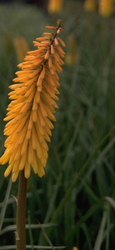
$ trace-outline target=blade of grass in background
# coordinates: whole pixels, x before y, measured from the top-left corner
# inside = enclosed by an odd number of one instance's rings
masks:
[[[10,193],[12,185],[11,176],[10,176],[8,184],[6,191],[6,192],[3,204],[0,215],[0,231],[1,233],[3,223],[6,210],[7,206]]]

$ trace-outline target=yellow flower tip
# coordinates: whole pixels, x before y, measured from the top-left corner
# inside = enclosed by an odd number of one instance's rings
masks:
[[[0,164],[4,165],[5,164],[7,163],[10,157],[10,155],[8,151],[9,150],[5,150],[4,154],[0,157]]]
[[[25,178],[27,178],[27,180],[30,176],[30,163],[28,162],[26,162],[24,170]]]
[[[54,32],[54,34],[46,32],[44,33],[44,37],[36,39],[35,45],[38,47],[36,50],[28,52],[23,62],[17,66],[22,69],[16,72],[16,78],[12,80],[16,82],[10,86],[11,91],[9,95],[11,102],[8,106],[7,111],[7,115],[5,119],[4,119],[7,123],[4,130],[4,133],[7,137],[5,144],[6,149],[3,155],[0,159],[0,163],[3,164],[7,163],[9,160],[9,164],[3,176],[7,177],[12,171],[12,180],[14,183],[17,179],[20,171],[24,169],[25,178],[29,179],[31,172],[31,168],[33,168],[34,173],[41,177],[45,174],[44,168],[45,168],[48,156],[48,146],[47,142],[50,142],[50,138],[52,134],[51,131],[54,127],[51,121],[56,121],[54,114],[57,107],[56,101],[59,100],[57,96],[59,93],[58,89],[60,85],[59,82],[59,78],[56,72],[62,73],[61,65],[64,65],[62,58],[64,58],[65,54],[61,46],[65,47],[65,43],[57,35],[62,31],[61,26],[61,21],[59,20],[56,27],[51,26],[47,26],[47,29],[51,28]],[[47,35],[52,37],[51,39],[47,38]]]
[[[6,177],[11,173],[12,169],[12,164],[10,164],[7,168],[4,174],[4,177]]]
[[[45,171],[43,166],[41,165],[39,165],[38,170],[38,175],[41,179],[45,174]]]
[[[15,182],[17,180],[19,173],[19,171],[15,172],[17,173],[13,173],[12,178],[12,182]]]

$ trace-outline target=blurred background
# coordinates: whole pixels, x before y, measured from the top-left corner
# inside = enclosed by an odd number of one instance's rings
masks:
[[[49,156],[46,168],[46,175],[41,179],[31,171],[31,176],[28,182],[27,199],[27,217],[26,224],[30,226],[27,230],[27,241],[28,249],[39,249],[36,247],[55,249],[60,246],[65,246],[69,249],[78,250],[115,250],[115,136],[114,130],[99,148],[87,165],[86,162],[99,144],[115,124],[115,0],[48,0],[32,0],[9,1],[2,0],[0,3],[0,155],[2,155],[4,148],[4,142],[5,138],[3,134],[5,123],[3,119],[6,115],[6,109],[9,102],[8,97],[9,88],[17,70],[17,64],[22,62],[28,50],[34,50],[33,41],[38,37],[42,36],[46,25],[56,26],[57,19],[62,19],[63,30],[61,37],[66,44],[63,72],[60,76],[60,99],[58,102],[59,108],[56,113],[56,121],[49,147]],[[4,179],[4,172],[7,166],[0,166],[0,249],[15,249],[15,240],[14,233],[15,229],[16,205],[15,200],[12,196],[17,197],[18,181],[12,184],[11,191],[9,188],[10,177]],[[39,227],[38,220],[43,226],[45,233]],[[6,200],[4,199],[9,190],[9,194]],[[51,242],[56,248],[51,247]]]

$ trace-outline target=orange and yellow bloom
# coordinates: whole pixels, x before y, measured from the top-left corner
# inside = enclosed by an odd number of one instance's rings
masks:
[[[32,167],[35,174],[37,174],[41,177],[45,174],[44,170],[48,156],[48,147],[47,142],[50,142],[51,131],[54,126],[52,121],[56,121],[54,114],[57,107],[56,101],[59,100],[57,96],[59,93],[58,89],[60,85],[59,82],[59,78],[56,72],[57,70],[60,74],[62,71],[61,65],[65,64],[61,58],[64,58],[65,53],[64,52],[60,45],[65,46],[65,43],[57,36],[62,30],[61,25],[59,20],[57,27],[47,26],[45,28],[54,30],[54,34],[47,32],[44,33],[44,37],[37,38],[34,44],[37,48],[36,50],[28,52],[24,59],[24,62],[19,64],[18,66],[21,70],[16,72],[17,77],[13,79],[14,83],[10,87],[11,91],[8,98],[12,100],[7,109],[7,117],[3,120],[7,121],[4,131],[4,135],[8,136],[5,142],[5,146],[6,150],[0,160],[1,165],[10,162],[4,174],[6,178],[12,170],[12,182],[16,181],[20,171],[24,169],[25,178],[29,178],[30,174],[31,168]]]

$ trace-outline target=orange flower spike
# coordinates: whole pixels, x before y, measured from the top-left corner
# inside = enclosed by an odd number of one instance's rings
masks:
[[[61,25],[60,19],[57,23],[57,27],[51,26],[46,26],[46,28],[54,31],[54,34],[49,32],[50,31],[44,33],[44,37],[37,38],[34,44],[37,48],[35,51],[29,51],[25,57],[24,62],[19,64],[18,67],[20,70],[16,72],[17,78],[13,79],[14,84],[9,87],[11,91],[9,94],[9,99],[11,99],[11,103],[8,105],[6,118],[4,119],[7,123],[4,130],[4,134],[8,137],[7,138],[4,144],[6,149],[4,153],[0,159],[0,164],[5,165],[8,161],[9,163],[4,175],[6,178],[12,171],[12,181],[14,182],[18,177],[20,171],[24,169],[25,178],[29,178],[31,171],[32,166],[34,173],[39,175],[41,178],[45,173],[44,168],[45,168],[48,156],[48,147],[47,142],[50,142],[50,138],[52,134],[51,130],[55,127],[52,122],[56,121],[54,114],[57,107],[58,109],[56,102],[58,98],[59,91],[56,89],[60,86],[59,82],[59,78],[56,71],[60,73],[62,72],[61,64],[62,66],[64,64],[62,59],[65,54],[60,45],[65,47],[65,43],[58,36],[62,30]]]

